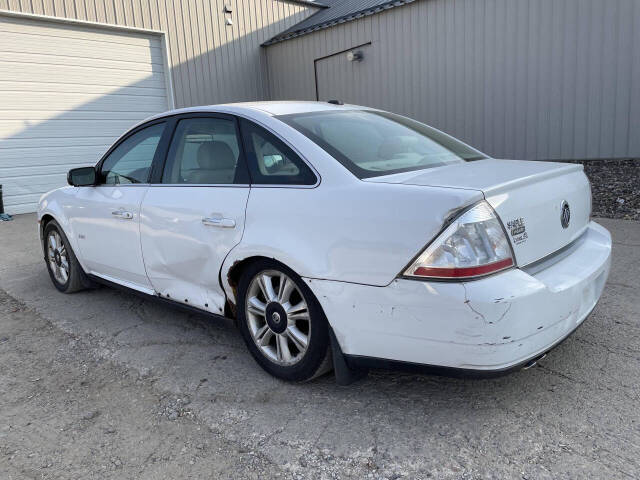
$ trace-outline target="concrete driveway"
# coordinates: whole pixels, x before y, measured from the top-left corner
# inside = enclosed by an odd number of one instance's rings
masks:
[[[287,477],[334,478],[623,478],[640,476],[640,297],[637,290],[640,271],[640,222],[600,219],[614,237],[613,269],[601,301],[585,324],[535,368],[493,380],[466,380],[373,371],[366,380],[349,387],[336,387],[331,375],[304,385],[287,384],[270,377],[254,363],[232,323],[189,314],[109,288],[69,295],[58,294],[49,280],[39,248],[34,215],[23,215],[0,225],[0,288],[32,309],[58,329],[70,333],[89,346],[96,355],[153,382],[154,390],[189,401],[189,408],[198,422],[247,451],[259,451]]]

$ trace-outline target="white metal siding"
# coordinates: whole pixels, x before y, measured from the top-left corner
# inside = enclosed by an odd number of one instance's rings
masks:
[[[358,52],[371,61],[349,61],[344,51],[315,61],[315,74],[318,98],[323,100],[338,99],[348,99],[351,104],[366,104],[370,99],[368,95],[368,83],[375,78],[375,64],[373,60],[374,50],[369,43],[352,49],[354,52]]]
[[[0,10],[42,15],[162,31],[166,33],[176,107],[222,103],[237,101],[263,100],[269,96],[264,53],[259,45],[316,12],[319,8],[286,0],[50,0],[0,0]],[[231,14],[224,14],[225,4],[231,8]],[[226,25],[226,18],[232,19],[232,25]]]
[[[371,46],[363,62],[351,66],[338,58],[321,64],[318,91],[322,93],[320,99],[339,98],[412,116],[454,135],[498,158],[553,159],[640,157],[640,0],[418,0],[412,3],[269,46],[266,50],[272,99],[316,99],[314,60],[369,42]]]
[[[265,55],[260,44],[315,12],[318,8],[286,0],[70,0],[0,0],[0,166],[0,183],[4,184],[5,205],[10,213],[31,211],[42,192],[64,183],[64,173],[69,166],[94,163],[111,141],[146,114],[166,110],[165,79],[171,79],[173,100],[176,107],[268,98],[268,88]],[[97,25],[82,27],[6,16],[7,13],[30,14],[165,32],[170,70],[165,72],[160,36],[141,33],[120,33]],[[232,13],[224,14],[224,5],[231,6]],[[225,24],[230,17],[233,25]]]
[[[77,166],[94,164],[117,137],[140,120],[169,108],[165,80],[165,58],[160,35],[109,30],[99,28],[13,17],[0,16],[0,183],[3,187],[5,209],[9,213],[33,212],[41,194],[65,184],[67,170]]]

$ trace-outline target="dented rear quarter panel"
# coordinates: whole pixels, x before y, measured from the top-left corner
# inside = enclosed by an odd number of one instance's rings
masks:
[[[287,265],[303,277],[325,279],[379,286],[388,285],[441,229],[446,219],[454,212],[484,198],[480,192],[417,186],[372,184],[357,180],[347,184],[332,185],[326,182],[314,189],[252,188],[248,200],[244,235],[239,245],[234,248],[224,263],[222,278],[234,263],[255,255],[273,258]]]

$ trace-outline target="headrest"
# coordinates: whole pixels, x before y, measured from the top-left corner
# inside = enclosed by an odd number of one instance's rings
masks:
[[[378,151],[378,157],[382,159],[388,160],[393,158],[396,155],[408,152],[408,148],[401,138],[396,137],[392,137],[387,139],[379,146]]]
[[[236,158],[228,144],[220,141],[209,141],[201,144],[197,153],[197,163],[201,169],[212,170],[227,169],[234,168],[236,164]]]

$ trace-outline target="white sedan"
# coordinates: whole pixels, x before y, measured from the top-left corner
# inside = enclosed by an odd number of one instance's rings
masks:
[[[56,289],[68,293],[102,283],[126,287],[200,312],[234,318],[252,355],[265,370],[278,377],[296,382],[311,379],[334,367],[339,383],[349,383],[371,367],[438,367],[451,374],[497,373],[529,366],[573,332],[589,314],[600,297],[609,272],[612,239],[607,230],[590,220],[591,188],[581,165],[493,159],[448,135],[409,118],[364,107],[313,102],[268,102],[186,108],[151,117],[122,135],[95,166],[70,170],[68,186],[45,194],[39,202],[38,219],[47,268]]]

